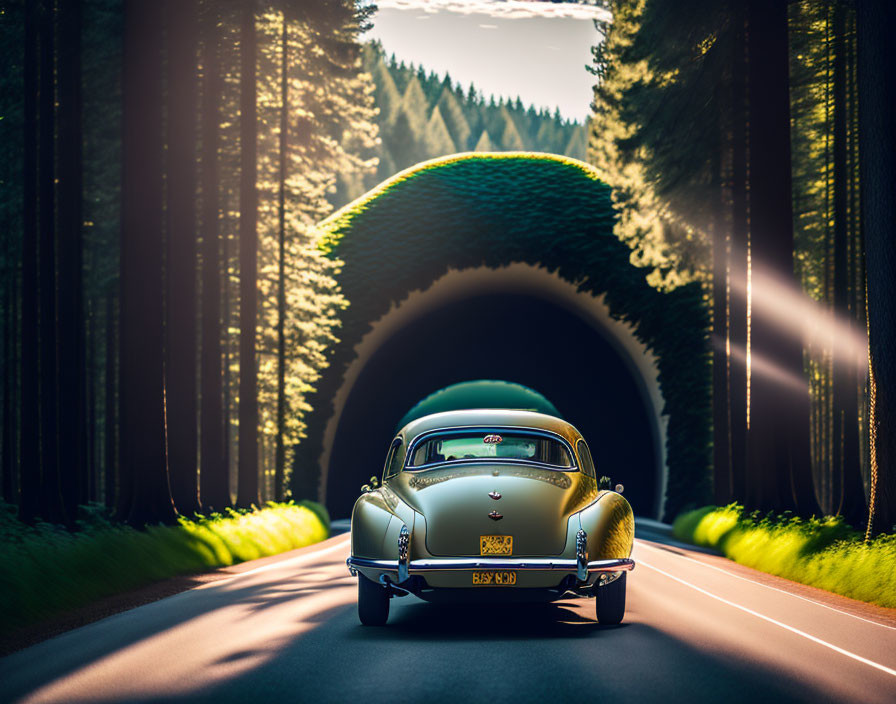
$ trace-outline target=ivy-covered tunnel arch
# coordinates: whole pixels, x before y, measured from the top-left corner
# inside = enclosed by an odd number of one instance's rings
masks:
[[[500,378],[535,388],[550,398],[608,460],[606,473],[623,481],[638,514],[671,516],[685,506],[708,498],[709,407],[707,321],[700,288],[694,284],[665,294],[650,287],[629,258],[629,249],[613,235],[614,214],[609,190],[586,163],[546,154],[500,153],[459,155],[421,164],[397,175],[321,223],[324,246],[344,263],[338,280],[349,303],[340,336],[311,404],[307,439],[297,448],[294,494],[321,497],[335,515],[346,515],[363,482],[379,471],[396,422],[414,402],[446,385],[478,378]]]

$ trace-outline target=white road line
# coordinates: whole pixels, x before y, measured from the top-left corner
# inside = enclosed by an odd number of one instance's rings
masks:
[[[812,635],[767,616],[714,594],[639,559],[638,565],[646,567],[718,601],[768,622],[832,650],[883,672],[896,678],[896,670],[875,662],[820,639]]]
[[[759,582],[739,575],[714,565],[709,564],[685,555],[673,554],[677,557],[684,559],[702,566],[711,569],[721,572],[732,577],[791,596],[827,609],[873,625],[892,630],[896,630],[895,627],[875,621],[853,614],[812,599],[796,594],[792,592]],[[642,539],[635,541],[642,547],[664,553],[669,552],[660,548],[644,543]]]
[[[266,565],[233,575],[229,577],[202,585],[198,589],[214,587],[252,575],[289,566],[294,566],[312,560],[329,553],[345,549],[349,540],[348,533],[345,540],[341,540],[334,545],[321,549],[305,553],[296,557],[281,561],[276,561]]]

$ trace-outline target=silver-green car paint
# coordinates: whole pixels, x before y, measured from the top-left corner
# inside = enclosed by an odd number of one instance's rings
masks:
[[[583,438],[573,426],[557,417],[526,411],[504,410],[466,410],[433,414],[411,422],[398,432],[402,457],[418,437],[432,431],[466,428],[499,432],[515,429],[545,431],[563,439],[575,458],[576,468],[554,469],[535,463],[475,460],[451,461],[424,469],[405,468],[389,477],[387,465],[381,487],[361,495],[352,509],[351,558],[397,560],[399,532],[405,525],[410,533],[410,560],[478,557],[480,535],[512,535],[514,558],[576,558],[576,534],[582,529],[587,535],[587,559],[591,561],[631,557],[634,535],[632,507],[618,492],[597,489],[596,479],[582,471],[576,445]],[[514,589],[554,589],[576,569],[564,570],[520,570]],[[471,587],[471,571],[427,571],[426,586],[436,590]],[[356,569],[374,582],[397,582],[397,570],[361,567]],[[490,519],[489,513],[496,510],[502,514],[501,520]],[[592,584],[599,577],[595,572],[581,586]],[[490,492],[501,495],[496,501]]]

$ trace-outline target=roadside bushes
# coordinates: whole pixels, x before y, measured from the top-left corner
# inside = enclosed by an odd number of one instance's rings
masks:
[[[869,542],[864,542],[863,536],[837,517],[802,519],[789,514],[760,516],[758,512],[746,513],[741,505],[732,504],[725,507],[709,506],[681,514],[675,521],[672,531],[677,538],[698,545],[715,548],[734,561],[762,571],[857,599],[889,607],[896,607],[896,535],[884,534]]]
[[[37,621],[60,611],[80,606],[93,600],[138,587],[166,578],[233,564],[306,546],[329,537],[329,520],[325,508],[312,502],[267,503],[265,508],[252,511],[229,511],[189,519],[182,517],[176,526],[149,526],[142,531],[111,522],[100,508],[83,507],[78,531],[70,532],[61,527],[45,523],[29,526],[17,520],[14,505],[0,504],[0,634]]]

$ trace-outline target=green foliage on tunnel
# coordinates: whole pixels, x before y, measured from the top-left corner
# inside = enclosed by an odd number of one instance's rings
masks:
[[[407,412],[397,424],[396,431],[414,420],[433,413],[474,408],[490,408],[528,410],[555,416],[562,417],[556,407],[540,393],[523,385],[499,380],[478,380],[459,383],[439,390],[423,399]]]
[[[322,400],[334,397],[357,344],[375,321],[414,290],[423,290],[450,269],[505,266],[517,262],[540,266],[577,285],[579,290],[603,298],[614,318],[631,323],[635,336],[656,355],[668,422],[667,462],[669,469],[665,514],[674,516],[684,508],[705,502],[709,489],[709,407],[707,317],[699,284],[690,284],[664,294],[649,286],[630,260],[630,250],[612,234],[616,217],[609,189],[586,163],[553,155],[521,152],[455,155],[421,164],[398,174],[321,223],[324,250],[345,262],[338,280],[350,305],[343,315],[342,339],[332,352],[332,362],[320,382],[306,441],[300,446],[297,467],[312,467],[321,453],[323,429],[333,408]],[[295,495],[307,493],[309,486],[294,486]]]

